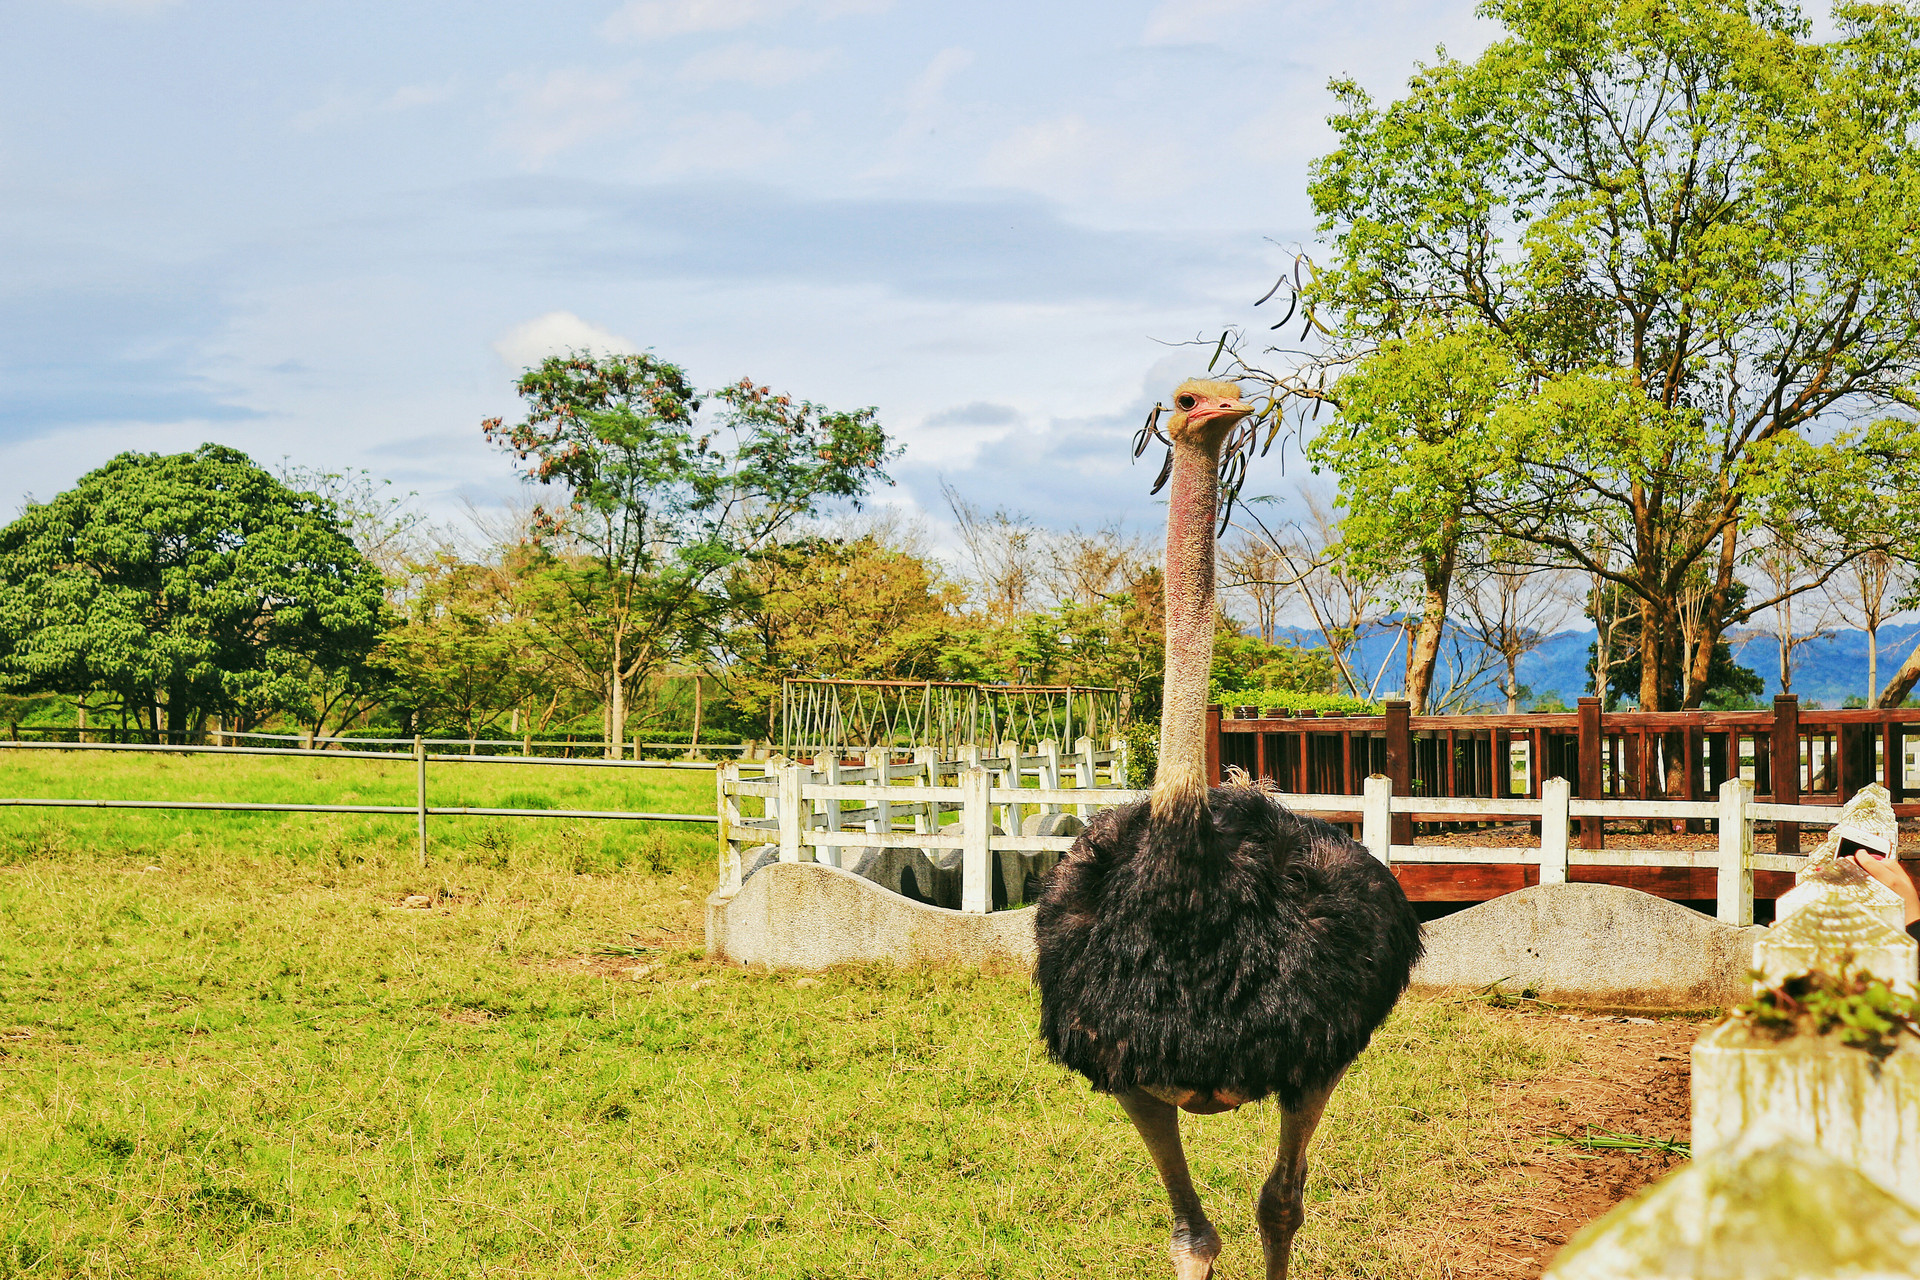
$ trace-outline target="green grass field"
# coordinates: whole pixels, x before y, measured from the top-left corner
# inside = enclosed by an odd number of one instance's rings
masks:
[[[1023,977],[972,972],[865,970],[804,977],[709,966],[699,955],[700,903],[712,880],[711,828],[447,818],[434,823],[434,867],[417,869],[408,820],[40,811],[0,812],[0,1276],[461,1275],[736,1277],[1164,1277],[1165,1205],[1145,1157],[1117,1108],[1047,1061],[1035,1038],[1035,997]],[[1497,1193],[1516,1154],[1494,1116],[1498,1090],[1559,1065],[1525,1022],[1472,1007],[1406,1002],[1336,1094],[1318,1144],[1299,1272],[1317,1277],[1421,1275],[1449,1204]],[[8,756],[5,793],[410,802],[408,765],[33,753]],[[701,810],[711,802],[707,775],[449,765],[435,772],[434,803],[504,804],[517,791],[563,806]],[[1263,1106],[1189,1124],[1197,1177],[1229,1242],[1223,1275],[1253,1274],[1252,1197],[1266,1170],[1279,1116]]]

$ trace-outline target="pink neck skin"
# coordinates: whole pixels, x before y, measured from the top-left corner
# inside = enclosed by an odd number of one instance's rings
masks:
[[[1220,440],[1215,432],[1205,432],[1210,439],[1174,441],[1165,565],[1165,665],[1162,721],[1156,776],[1150,803],[1156,818],[1205,809],[1208,783],[1206,756],[1206,710],[1215,624],[1214,558]]]

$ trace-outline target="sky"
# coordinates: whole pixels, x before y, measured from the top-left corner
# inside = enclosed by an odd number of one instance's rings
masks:
[[[481,439],[482,418],[515,415],[518,370],[569,347],[655,351],[708,388],[746,377],[839,409],[871,405],[905,450],[881,499],[941,521],[943,479],[974,503],[1025,512],[1049,527],[1155,522],[1151,465],[1129,466],[1129,440],[1147,408],[1208,354],[1179,345],[1261,317],[1250,305],[1312,237],[1307,165],[1331,148],[1329,79],[1340,75],[1390,98],[1437,45],[1470,57],[1498,34],[1464,3],[1187,0],[931,3],[897,0],[551,0],[547,3],[227,3],[222,0],[13,0],[0,81],[0,506],[50,498],[117,453],[231,444],[265,464],[366,471],[391,480],[442,521],[512,498],[514,464]],[[1251,479],[1249,493],[1292,484],[1275,474]]]

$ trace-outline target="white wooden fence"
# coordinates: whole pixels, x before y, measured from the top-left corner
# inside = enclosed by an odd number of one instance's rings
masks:
[[[741,765],[722,763],[716,771],[721,886],[739,888],[744,848],[778,843],[781,861],[813,860],[841,867],[845,850],[899,846],[962,850],[962,910],[985,913],[990,905],[989,859],[994,852],[1066,851],[1074,838],[1019,834],[1028,815],[1071,811],[1084,821],[1098,808],[1144,797],[1145,793],[1124,789],[1128,762],[1124,740],[1116,739],[1104,750],[1082,737],[1069,752],[1048,739],[1027,750],[1020,743],[1003,742],[994,756],[969,746],[957,760],[939,760],[935,748],[919,747],[906,754],[881,748],[867,752],[861,765],[852,767],[828,752],[809,763],[769,760],[764,778],[743,778]],[[763,801],[764,817],[743,815],[740,802],[751,797]],[[944,818],[957,814],[961,822],[949,827]]]
[[[1124,743],[1099,753],[1083,738],[1070,755],[1045,742],[1032,755],[1005,743],[999,756],[937,762],[922,748],[911,763],[895,763],[889,753],[873,752],[861,767],[848,767],[825,755],[810,764],[770,761],[765,779],[742,778],[739,765],[722,764],[717,771],[721,886],[739,888],[743,847],[777,843],[780,861],[813,860],[842,866],[842,850],[897,846],[962,850],[962,911],[986,913],[990,905],[990,858],[1000,852],[1066,851],[1074,838],[1021,834],[1023,813],[1073,811],[1084,819],[1097,808],[1143,800],[1148,793],[1124,788]],[[1363,844],[1384,863],[1537,864],[1543,884],[1565,883],[1571,866],[1712,867],[1717,870],[1716,918],[1736,926],[1752,924],[1754,870],[1794,871],[1806,863],[1803,855],[1755,854],[1752,824],[1765,820],[1819,826],[1838,822],[1838,806],[1755,804],[1751,780],[1729,779],[1715,801],[1575,799],[1565,779],[1547,779],[1539,799],[1393,796],[1386,776],[1367,778],[1362,796],[1283,794],[1280,801],[1296,812],[1360,818]],[[1579,849],[1570,836],[1574,818],[1716,821],[1719,837],[1712,849]],[[1391,844],[1392,815],[1415,813],[1474,821],[1504,819],[1540,822],[1538,848]],[[739,802],[750,796],[766,801],[765,817],[743,817]],[[951,832],[943,828],[940,816],[957,812],[962,820]]]

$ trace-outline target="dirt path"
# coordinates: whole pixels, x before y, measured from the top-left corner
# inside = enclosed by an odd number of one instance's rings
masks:
[[[1690,1120],[1689,1048],[1711,1019],[1685,1018],[1642,1019],[1573,1012],[1527,1016],[1544,1032],[1571,1045],[1579,1059],[1543,1079],[1513,1089],[1506,1115],[1519,1166],[1456,1205],[1444,1239],[1433,1250],[1436,1274],[1461,1280],[1534,1280],[1569,1237],[1581,1227],[1683,1162],[1660,1152],[1582,1154],[1576,1148],[1547,1142],[1551,1130],[1579,1135],[1589,1126],[1650,1137],[1687,1140]]]

